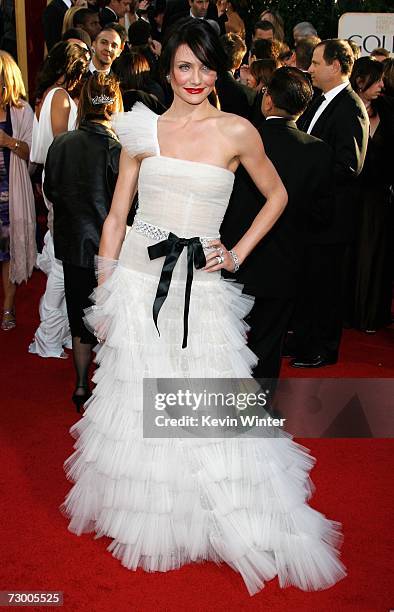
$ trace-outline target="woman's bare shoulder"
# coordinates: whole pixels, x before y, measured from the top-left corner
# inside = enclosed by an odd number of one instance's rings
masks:
[[[64,88],[59,88],[54,92],[52,100],[52,104],[59,107],[68,108],[70,107],[70,97],[66,90],[62,89]]]
[[[224,135],[231,139],[235,138],[239,139],[250,138],[254,138],[258,137],[258,133],[255,127],[246,119],[238,115],[231,113],[226,113],[221,111],[217,116],[217,125],[223,134]]]

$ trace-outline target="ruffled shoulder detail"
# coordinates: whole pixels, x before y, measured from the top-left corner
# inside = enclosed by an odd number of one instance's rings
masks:
[[[130,111],[114,115],[112,119],[112,126],[119,139],[122,146],[131,157],[142,155],[160,155],[157,134],[157,121],[159,116],[148,108],[141,102],[137,102]]]

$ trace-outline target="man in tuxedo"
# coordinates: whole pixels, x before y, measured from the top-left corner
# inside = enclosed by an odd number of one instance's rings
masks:
[[[119,22],[119,19],[124,17],[129,10],[130,6],[130,0],[110,0],[100,13],[100,23],[103,28],[110,23]]]
[[[71,0],[52,0],[43,11],[42,20],[45,41],[48,51],[58,42],[61,41],[64,16],[66,12],[72,5]]]
[[[221,37],[222,44],[228,58],[228,71],[222,74],[219,74],[216,83],[216,90],[222,111],[232,113],[251,119],[253,112],[256,95],[256,91],[246,86],[235,80],[234,73],[240,67],[246,51],[246,45],[238,35],[233,33],[229,33]]]
[[[311,106],[301,118],[298,125],[304,131],[325,141],[334,153],[334,213],[332,226],[311,241],[305,254],[304,269],[304,285],[300,292],[293,322],[295,359],[290,363],[294,367],[319,367],[337,363],[342,332],[343,270],[347,246],[354,240],[358,194],[357,177],[363,168],[369,133],[369,120],[363,103],[350,86],[349,78],[354,62],[353,52],[347,40],[331,39],[321,42],[315,47],[309,72],[314,86],[324,93],[315,99]]]
[[[259,130],[267,153],[283,182],[288,194],[287,207],[275,225],[250,255],[241,267],[236,279],[244,284],[244,292],[256,297],[249,319],[250,326],[249,345],[260,360],[254,372],[256,378],[278,378],[280,369],[282,344],[293,309],[301,271],[301,263],[304,245],[309,234],[319,232],[331,219],[330,189],[332,172],[332,155],[329,147],[323,142],[298,130],[295,121],[305,109],[312,97],[312,88],[309,77],[296,68],[283,67],[275,71],[262,100],[262,111],[266,119]],[[232,248],[250,226],[264,203],[264,199],[241,165],[236,173],[233,193],[221,229],[222,240],[228,248]]]
[[[122,42],[119,33],[112,27],[109,26],[102,29],[92,44],[93,55],[89,67],[89,71],[93,74],[97,72],[110,73],[113,61],[120,55],[122,48]]]

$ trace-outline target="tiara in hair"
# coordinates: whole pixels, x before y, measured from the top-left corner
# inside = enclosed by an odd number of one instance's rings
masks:
[[[92,104],[95,105],[113,104],[115,100],[114,98],[109,97],[105,95],[98,95],[100,96],[95,96],[92,100]]]

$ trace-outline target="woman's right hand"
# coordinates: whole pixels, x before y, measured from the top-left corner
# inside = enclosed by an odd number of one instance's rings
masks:
[[[223,269],[232,274],[235,270],[235,263],[234,259],[231,254],[219,239],[211,242],[209,246],[210,252],[206,256],[206,265],[202,270],[209,272],[215,272]]]

